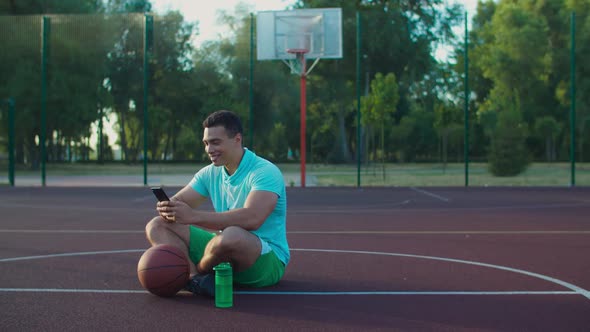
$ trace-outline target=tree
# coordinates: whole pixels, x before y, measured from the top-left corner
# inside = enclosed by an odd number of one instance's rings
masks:
[[[34,138],[39,134],[40,123],[39,118],[39,102],[41,94],[38,86],[30,83],[40,81],[40,54],[39,50],[40,40],[40,20],[33,16],[24,17],[10,16],[0,16],[0,37],[3,42],[3,50],[10,50],[5,52],[0,52],[0,94],[0,98],[4,99],[9,96],[15,99],[17,110],[15,117],[15,129],[16,134],[15,141],[16,162],[20,164],[27,164],[33,168],[38,163],[39,155]],[[7,131],[2,131],[2,135],[8,135]]]
[[[221,91],[220,100],[225,108],[231,108],[241,115],[245,125],[252,123],[254,128],[252,133],[249,126],[245,126],[246,144],[251,140],[247,137],[253,138],[254,146],[250,149],[256,149],[257,153],[263,155],[272,153],[270,137],[269,133],[275,129],[275,123],[281,123],[287,128],[284,132],[288,145],[285,150],[290,147],[294,150],[299,148],[299,83],[294,76],[289,74],[285,65],[277,61],[255,61],[253,71],[253,111],[251,116],[248,105],[250,85],[250,15],[252,8],[242,5],[238,5],[233,13],[223,11],[220,15],[220,21],[230,27],[231,34],[214,45],[215,49],[212,53],[215,58],[216,67],[228,83],[228,88]]]
[[[110,19],[102,15],[65,16],[51,22],[51,47],[48,58],[48,80],[47,84],[48,94],[48,119],[47,126],[49,150],[49,160],[60,161],[65,158],[65,152],[64,145],[81,140],[87,145],[83,140],[89,136],[91,124],[97,121],[101,115],[100,108],[108,107],[109,100],[104,83],[107,54],[115,39]]]
[[[393,115],[396,111],[399,98],[398,87],[394,73],[388,73],[385,77],[382,73],[377,73],[374,79],[371,83],[371,91],[369,95],[362,98],[361,105],[362,123],[370,128],[379,128],[381,141],[381,159],[383,167],[383,177],[385,177],[385,129],[386,125],[392,123]]]
[[[124,160],[132,162],[137,160],[140,142],[139,137],[133,137],[140,134],[138,125],[143,121],[142,114],[143,84],[143,16],[135,14],[124,18],[116,17],[111,22],[112,26],[116,27],[115,40],[107,55],[107,68],[105,80],[108,90],[112,96],[113,100],[112,110],[117,114],[117,127],[119,131],[119,138]]]
[[[478,112],[487,112],[502,109],[499,98],[518,99],[524,121],[530,129],[534,129],[537,118],[552,116],[560,127],[569,129],[568,112],[570,105],[570,50],[571,38],[570,34],[571,14],[575,10],[577,18],[576,59],[583,59],[590,50],[588,46],[589,37],[586,18],[590,11],[590,4],[586,1],[552,0],[531,0],[515,1],[504,0],[480,2],[470,33],[470,85],[476,96],[476,107]],[[588,118],[587,82],[590,71],[586,70],[587,62],[576,60],[577,114],[576,129],[580,137],[584,137],[583,131]],[[535,158],[546,158],[545,140],[535,136],[527,138],[527,148],[535,153]],[[569,136],[565,129],[555,140],[555,146],[566,146]],[[577,150],[582,151],[584,147],[584,139],[579,139]],[[461,73],[463,63],[456,65]],[[461,48],[456,49],[460,59]]]
[[[513,106],[499,112],[497,125],[493,132],[492,141],[489,157],[489,169],[492,174],[496,176],[514,176],[523,172],[527,167],[530,162],[530,156],[525,146],[526,130],[526,124],[523,123],[522,116],[519,111],[518,103],[516,102]]]
[[[187,124],[186,118],[200,118],[200,106],[207,93],[200,90],[202,83],[197,71],[196,65],[193,61],[194,50],[191,39],[197,25],[184,22],[183,16],[176,12],[169,12],[165,14],[154,17],[153,48],[150,58],[149,72],[150,100],[149,114],[150,118],[149,123],[150,142],[149,149],[154,160],[178,157],[175,154],[185,154],[177,149],[178,138],[183,126],[187,126],[193,130],[194,126]],[[199,138],[192,143],[200,142]]]
[[[309,128],[310,137],[309,144],[310,148],[309,161],[310,163],[319,162],[325,162],[334,157],[326,158],[334,152],[333,143],[337,134],[337,126],[333,123],[337,118],[334,113],[337,112],[334,104],[327,105],[320,102],[315,102],[308,105],[307,128]]]
[[[545,142],[546,161],[550,162],[555,161],[556,157],[556,150],[555,141],[560,131],[560,127],[557,121],[553,117],[549,116],[547,116],[536,119],[534,128],[536,132]]]
[[[456,108],[451,105],[447,105],[441,102],[436,105],[434,110],[435,116],[435,121],[434,126],[438,132],[442,142],[442,149],[443,169],[446,170],[447,162],[448,150],[448,146],[449,136],[454,132],[463,129],[461,125],[460,114]]]
[[[367,73],[367,77],[372,77],[376,73],[394,73],[399,87],[399,100],[394,119],[396,123],[410,111],[412,97],[412,87],[422,81],[425,77],[436,65],[432,55],[432,50],[436,44],[454,40],[452,29],[461,19],[460,5],[444,6],[444,1],[434,0],[421,1],[419,5],[411,1],[354,1],[302,0],[296,4],[295,8],[312,8],[341,7],[343,15],[342,32],[344,57],[339,60],[320,60],[311,77],[323,77],[325,81],[330,82],[327,89],[320,89],[323,93],[314,97],[338,103],[338,121],[334,121],[341,133],[335,143],[339,146],[344,146],[343,150],[350,150],[347,137],[349,133],[346,128],[355,128],[354,104],[356,71],[355,56],[359,51],[363,59],[362,68],[363,74]],[[356,50],[356,14],[358,10],[361,16],[362,50]]]
[[[288,144],[287,145],[286,127],[281,123],[275,123],[274,128],[269,132],[270,141],[269,139],[270,144],[269,148],[270,152],[269,157],[270,160],[276,162],[283,162],[287,160]]]
[[[590,148],[590,136],[587,129],[590,122],[590,64],[585,60],[590,52],[590,21],[588,18],[590,14],[590,3],[586,1],[567,0],[565,13],[570,14],[573,10],[576,15],[576,56],[576,106],[576,127],[572,130],[577,130],[578,138],[578,157],[580,161],[588,160],[584,152],[585,148]],[[571,95],[564,93],[561,100],[564,105],[569,108],[571,104]],[[567,82],[568,76],[563,79]],[[564,88],[570,85],[563,84]],[[565,21],[569,23],[569,18]],[[568,42],[572,39],[568,37]],[[570,50],[569,46],[566,50]],[[569,126],[563,126],[568,128]]]
[[[493,42],[487,45],[487,52],[481,54],[483,74],[494,82],[494,89],[500,90],[504,94],[509,94],[520,100],[519,104],[525,121],[530,124],[532,120],[544,107],[544,96],[548,94],[548,77],[550,70],[551,58],[549,52],[549,44],[546,36],[548,27],[544,18],[527,10],[518,4],[506,1],[500,3],[489,27],[489,32],[494,34]],[[496,100],[489,99],[492,105]]]
[[[398,125],[392,129],[390,142],[399,147],[398,152],[398,159],[403,162],[412,162],[420,159],[425,160],[430,160],[436,157],[434,154],[437,149],[437,133],[434,128],[433,124],[435,121],[435,113],[429,110],[424,109],[420,104],[412,104],[412,109],[409,114],[403,117]]]
[[[0,5],[0,14],[17,15],[46,14],[85,14],[98,12],[104,8],[104,4],[103,1],[95,0],[46,0],[10,1],[4,0]]]
[[[1,30],[3,34],[3,46],[12,51],[0,54],[0,70],[0,76],[4,78],[0,84],[0,94],[12,96],[17,100],[19,108],[16,121],[17,127],[16,152],[17,162],[29,164],[34,167],[39,163],[39,153],[35,141],[40,136],[39,105],[40,95],[39,86],[29,82],[40,82],[40,54],[39,50],[41,25],[41,16],[28,16],[32,14],[89,14],[101,11],[104,7],[102,1],[90,0],[75,1],[41,0],[3,2],[0,8],[0,14],[18,15],[20,16],[3,16],[0,20]],[[97,65],[96,60],[100,55],[100,46],[102,31],[94,26],[91,40],[96,40],[98,45],[82,48],[76,45],[76,41],[64,38],[64,27],[76,20],[70,17],[57,22],[53,19],[52,24],[54,32],[51,36],[51,57],[48,62],[48,113],[53,109],[52,113],[48,114],[47,131],[49,157],[53,159],[63,158],[63,144],[72,139],[81,139],[87,136],[83,131],[88,131],[87,121],[93,117],[92,112],[97,111],[88,107],[92,98],[97,92],[97,82],[86,83],[96,77]],[[67,66],[75,68],[70,75],[65,75],[60,62],[69,52],[71,63]],[[75,94],[69,94],[64,98],[57,94],[64,92],[74,85],[78,88]],[[78,31],[77,36],[70,36],[69,39],[82,38],[86,31]],[[72,125],[74,118],[83,122],[75,128]],[[72,121],[62,121],[68,113]],[[91,19],[86,25],[93,25],[95,21]],[[80,55],[80,51],[87,51],[85,55]]]

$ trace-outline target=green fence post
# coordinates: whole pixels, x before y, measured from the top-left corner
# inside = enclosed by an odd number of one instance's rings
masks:
[[[464,101],[464,151],[465,173],[465,186],[468,187],[469,185],[469,94],[468,67],[469,69],[468,60],[468,15],[465,11],[465,35],[464,66],[464,72],[465,70],[464,78],[465,82]]]
[[[361,122],[361,114],[360,109],[361,105],[360,90],[361,53],[361,19],[360,14],[357,10],[356,15],[357,33],[356,40],[357,44],[356,65],[356,76],[357,108],[357,188],[360,188],[361,184],[361,130],[360,126]]]
[[[9,134],[8,143],[9,165],[9,182],[11,186],[15,186],[15,124],[15,103],[13,98],[8,98],[8,118]]]
[[[144,143],[143,150],[143,184],[148,185],[148,173],[147,175],[148,158],[148,96],[149,64],[149,51],[150,33],[153,29],[153,17],[149,15],[145,15],[144,22],[144,27],[143,72],[143,114],[144,122],[143,139]]]
[[[571,12],[571,17],[571,70],[571,98],[570,121],[571,140],[570,149],[571,175],[570,186],[575,186],[575,156],[576,123],[576,107],[575,103],[576,99],[575,91],[576,93],[575,74],[575,46],[575,12]]]
[[[41,182],[42,186],[46,186],[46,161],[47,157],[46,148],[46,129],[47,107],[47,61],[49,50],[49,45],[51,18],[44,16],[42,18],[41,63],[41,113],[40,134],[40,138],[39,142],[41,150]]]

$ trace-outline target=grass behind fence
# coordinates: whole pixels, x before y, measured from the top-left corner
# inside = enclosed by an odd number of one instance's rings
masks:
[[[465,186],[464,164],[458,163],[448,164],[444,168],[442,164],[434,163],[422,163],[420,164],[386,164],[384,168],[382,164],[363,165],[361,169],[361,186]],[[511,177],[496,177],[490,174],[485,163],[470,163],[469,168],[469,186],[570,186],[570,163],[532,163],[525,172],[517,176]],[[109,175],[126,176],[143,176],[143,164],[134,164],[108,163],[101,165],[90,163],[72,163],[60,164],[48,163],[47,168],[47,176],[105,176]],[[307,184],[311,186],[357,186],[357,166],[352,164],[338,165],[308,164],[306,168],[308,177]],[[174,163],[149,163],[148,168],[148,176],[169,175],[182,175],[188,178],[206,164]],[[590,163],[576,163],[576,185],[583,186],[590,186]],[[299,179],[299,164],[278,164],[288,181],[288,185]],[[40,171],[17,167],[16,173],[17,177],[40,177]],[[8,183],[8,172],[6,166],[3,162],[0,166],[0,183]]]
[[[366,186],[465,186],[465,175],[464,164],[447,164],[446,168],[441,164],[388,164],[385,168],[385,177],[382,165],[375,165],[361,168],[361,185]],[[471,163],[469,167],[469,176],[468,180],[470,186],[570,186],[570,164],[564,163],[532,163],[523,174],[512,177],[497,177],[488,172],[486,163]],[[316,176],[318,185],[325,186],[356,185],[357,177],[356,167],[309,167],[309,174]],[[576,184],[590,186],[590,163],[576,164]]]

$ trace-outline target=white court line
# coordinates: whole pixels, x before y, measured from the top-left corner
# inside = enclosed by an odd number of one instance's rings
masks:
[[[44,255],[30,256],[7,258],[0,259],[0,263],[17,261],[30,260],[50,258],[65,257],[83,256],[90,255],[115,254],[124,253],[129,253],[144,252],[147,248],[145,249],[118,250],[106,251],[80,252],[72,253],[50,254]]]
[[[450,199],[433,193],[423,190],[414,187],[410,187],[410,189],[414,191],[437,199],[448,203],[450,200]]]
[[[340,234],[345,235],[363,234],[406,235],[571,235],[590,234],[590,230],[577,230],[573,231],[561,230],[556,230],[542,231],[538,230],[522,231],[506,231],[498,230],[484,231],[468,230],[446,231],[409,231],[367,230],[351,230],[349,231],[288,231],[287,234],[307,234],[330,235],[336,235]],[[0,229],[0,233],[46,234],[144,234],[145,230],[42,230],[20,229]]]
[[[289,231],[288,234],[330,234],[335,235],[340,234],[344,235],[349,234],[372,234],[377,235],[381,234],[388,235],[567,235],[590,234],[590,231],[583,230],[577,231],[562,231],[558,230],[552,231],[471,231],[467,230],[461,231],[369,231],[360,230],[356,231]]]
[[[343,250],[313,249],[290,249],[294,251],[327,252],[328,253],[342,253],[363,254],[376,255],[391,256],[413,258],[433,260],[471,265],[485,267],[521,274],[540,279],[563,286],[589,299],[590,299],[590,291],[584,289],[580,287],[570,283],[554,278],[540,274],[523,270],[497,265],[464,260],[454,259],[442,257],[405,254],[381,252],[367,251]]]
[[[437,295],[476,295],[480,296],[501,295],[578,295],[578,293],[571,291],[234,291],[234,294],[241,295],[302,295],[323,296],[346,295],[426,295],[430,296]],[[0,292],[21,292],[44,293],[86,293],[109,294],[147,294],[150,292],[143,290],[113,290],[91,289],[70,289],[48,288],[0,288]]]
[[[20,229],[0,229],[0,233],[22,233],[45,234],[137,234],[145,234],[145,230],[42,230]]]
[[[0,288],[0,292],[23,292],[46,293],[88,293],[111,294],[148,294],[149,292],[142,290],[112,290],[90,289],[70,289],[48,288]]]
[[[344,250],[320,249],[302,249],[292,248],[291,251],[312,252],[335,253],[358,254],[374,255],[400,257],[423,259],[463,264],[484,267],[521,274],[540,279],[562,286],[569,289],[578,294],[590,299],[590,291],[584,289],[575,285],[561,280],[544,275],[519,269],[473,261],[454,259],[442,257],[394,253],[370,251]],[[0,263],[7,262],[49,258],[58,257],[68,257],[88,255],[110,254],[123,253],[142,252],[146,249],[132,249],[130,250],[96,251],[94,252],[80,252],[56,254],[37,256],[31,256],[10,258],[0,259]]]
[[[490,295],[578,295],[578,293],[571,291],[327,291],[323,292],[319,291],[236,291],[235,294],[254,295],[336,295],[477,295],[481,296]]]

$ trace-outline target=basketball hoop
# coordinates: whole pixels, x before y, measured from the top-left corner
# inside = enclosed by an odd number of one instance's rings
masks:
[[[342,8],[315,8],[281,11],[264,11],[258,13],[257,24],[257,60],[281,60],[291,69],[291,73],[299,76],[301,96],[300,109],[300,151],[301,173],[301,187],[305,187],[306,172],[306,80],[308,75],[321,58],[326,59],[342,59]],[[313,63],[308,69],[306,65],[306,59],[314,59]]]
[[[309,69],[306,69],[306,61],[305,54],[309,53],[309,49],[286,49],[286,53],[293,54],[297,57],[294,59],[289,59],[283,60],[291,70],[291,74],[302,76],[307,76],[319,61],[320,59],[319,57],[315,59],[312,65]]]
[[[289,59],[283,60],[291,70],[291,74],[302,76],[303,75],[307,75],[305,66],[306,64],[305,55],[310,51],[307,49],[287,49],[286,52],[290,54],[294,54],[296,59]]]
[[[309,50],[307,49],[286,49],[287,53],[294,54],[305,54],[309,52]]]

